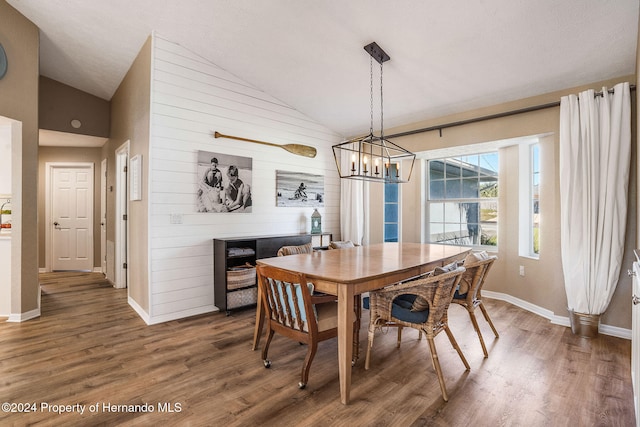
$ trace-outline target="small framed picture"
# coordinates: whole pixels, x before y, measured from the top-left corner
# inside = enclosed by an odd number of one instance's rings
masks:
[[[321,175],[316,175],[305,173],[276,170],[276,206],[281,207],[324,207],[324,177]]]

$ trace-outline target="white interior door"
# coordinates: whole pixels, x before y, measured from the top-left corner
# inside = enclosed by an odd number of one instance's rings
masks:
[[[128,210],[128,174],[127,174],[129,159],[129,140],[116,150],[116,171],[115,175],[116,181],[115,226],[115,277],[114,286],[117,288],[128,288],[128,283],[127,265],[128,243],[127,214]]]
[[[101,163],[101,172],[100,195],[101,200],[100,205],[100,226],[101,252],[100,256],[101,262],[101,270],[105,275],[107,271],[106,259],[107,261],[106,238],[106,203],[107,181],[107,160],[103,159]]]
[[[53,271],[72,270],[93,271],[93,206],[94,202],[93,185],[94,180],[93,165],[79,164],[75,166],[64,166],[51,168],[51,220],[51,255]]]

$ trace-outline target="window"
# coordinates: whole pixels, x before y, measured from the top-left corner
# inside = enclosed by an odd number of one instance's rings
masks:
[[[399,234],[399,184],[395,183],[384,183],[384,242],[398,242]],[[390,173],[395,173],[396,164],[390,164]]]
[[[520,196],[520,203],[519,252],[520,256],[538,258],[540,250],[539,240],[540,228],[540,180],[541,176],[540,171],[540,146],[536,141],[535,143],[525,144],[521,145],[519,153],[520,159],[520,182],[519,186]]]
[[[454,245],[497,246],[498,212],[498,165],[499,157],[497,152],[478,154],[432,160],[428,162],[427,232],[426,241],[434,243],[441,243]]]
[[[530,208],[532,216],[531,227],[531,249],[532,253],[538,255],[539,253],[539,233],[540,229],[539,216],[539,201],[540,193],[539,195],[540,172],[539,149],[539,144],[534,144],[531,148],[531,159],[532,163],[531,168],[531,203]]]

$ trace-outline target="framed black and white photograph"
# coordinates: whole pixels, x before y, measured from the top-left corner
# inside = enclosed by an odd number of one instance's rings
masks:
[[[280,171],[276,171],[276,187],[277,201],[276,206],[281,207],[320,207],[324,206],[324,177],[321,175],[316,175],[298,172]]]
[[[248,213],[252,211],[251,189],[252,183],[252,158],[202,151],[197,151],[197,182],[196,203],[198,212],[222,213],[227,212],[237,213],[244,212]]]

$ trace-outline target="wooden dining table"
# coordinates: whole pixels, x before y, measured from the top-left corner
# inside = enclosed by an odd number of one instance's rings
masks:
[[[351,374],[353,348],[354,296],[414,277],[428,272],[439,266],[464,258],[471,248],[466,247],[432,244],[408,243],[382,243],[335,250],[316,251],[311,254],[302,254],[256,260],[258,264],[271,266],[293,272],[304,273],[317,291],[337,296],[338,306],[338,359],[341,402],[346,405],[350,402]],[[262,313],[261,304],[258,304],[256,334],[261,333]]]

